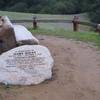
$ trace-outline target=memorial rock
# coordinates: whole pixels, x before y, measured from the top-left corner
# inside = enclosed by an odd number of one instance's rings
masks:
[[[42,82],[47,79],[50,79],[52,76],[52,72],[53,62],[54,64],[53,59],[49,51],[46,47],[39,45],[27,45],[23,46],[17,47],[8,51],[4,53],[0,56],[0,83],[16,85],[25,85],[38,84]]]

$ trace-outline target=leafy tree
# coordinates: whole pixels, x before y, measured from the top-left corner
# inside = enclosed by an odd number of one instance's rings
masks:
[[[7,9],[11,11],[17,11],[21,12],[26,11],[27,7],[27,4],[23,2],[18,2],[18,3],[14,5],[8,9],[7,7]]]

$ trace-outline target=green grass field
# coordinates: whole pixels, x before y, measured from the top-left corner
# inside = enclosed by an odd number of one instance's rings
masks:
[[[0,15],[6,15],[11,19],[15,20],[28,19],[32,19],[33,17],[34,16],[35,16],[39,19],[59,19],[57,20],[61,19],[72,20],[74,15],[76,14],[72,15],[57,15],[43,14],[39,14],[25,13],[12,12],[4,11],[0,11]],[[89,21],[89,19],[86,13],[82,14],[77,14],[80,18],[81,21]]]

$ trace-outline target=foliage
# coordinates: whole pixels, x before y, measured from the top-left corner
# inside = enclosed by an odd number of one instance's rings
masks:
[[[26,3],[20,2],[16,4],[9,8],[6,9],[12,11],[17,11],[18,13],[18,11],[22,12],[26,11],[27,6]]]
[[[55,13],[59,14],[74,13],[78,13],[82,10],[78,7],[81,7],[79,6],[80,4],[80,0],[0,0],[0,6],[1,10],[17,11],[25,12],[28,11],[26,12],[39,13]]]

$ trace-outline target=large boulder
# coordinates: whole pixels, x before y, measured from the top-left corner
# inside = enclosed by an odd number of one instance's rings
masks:
[[[39,40],[34,37],[31,32],[27,30],[24,26],[20,25],[13,25],[7,16],[0,16],[0,54],[13,48],[17,46],[26,45],[32,45],[39,44]]]
[[[25,85],[38,84],[42,82],[47,79],[50,79],[52,76],[52,72],[53,62],[54,64],[53,59],[49,51],[46,47],[39,45],[26,45],[18,47],[17,47],[11,50],[4,53],[0,56],[0,82],[5,84],[20,85]]]

